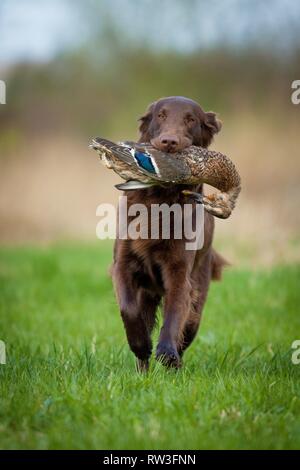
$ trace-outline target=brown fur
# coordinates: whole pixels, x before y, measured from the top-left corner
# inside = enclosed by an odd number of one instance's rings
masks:
[[[211,279],[220,279],[225,260],[213,250],[212,245],[214,226],[213,216],[205,212],[204,231],[204,246],[198,251],[189,251],[185,249],[185,239],[155,240],[150,239],[126,240],[116,239],[114,252],[113,279],[117,297],[130,348],[135,354],[141,369],[147,369],[149,359],[152,349],[151,334],[155,321],[157,307],[163,298],[164,321],[155,355],[167,365],[180,366],[182,354],[192,341],[197,332]],[[221,128],[221,124],[212,112],[205,113],[196,102],[182,97],[168,97],[153,103],[141,119],[140,130],[140,142],[150,142],[161,151],[174,152],[193,144],[206,147],[210,144],[214,136]],[[128,204],[141,203],[150,208],[152,204],[168,204],[179,203],[183,205],[186,201],[181,193],[183,186],[173,186],[169,188],[156,187],[127,192]],[[202,192],[202,186],[188,188]]]

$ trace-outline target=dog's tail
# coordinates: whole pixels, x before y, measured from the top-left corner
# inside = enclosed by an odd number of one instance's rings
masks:
[[[219,254],[213,249],[212,249],[211,270],[211,278],[218,281],[221,280],[222,276],[222,272],[223,270],[226,266],[230,266],[230,263]]]

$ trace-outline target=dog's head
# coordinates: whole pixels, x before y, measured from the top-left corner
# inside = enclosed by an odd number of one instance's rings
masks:
[[[191,145],[205,147],[209,146],[215,134],[221,130],[221,123],[213,112],[204,112],[200,105],[194,101],[184,97],[176,96],[172,97],[163,98],[151,104],[146,112],[140,119],[141,123],[139,128],[140,132],[140,142],[149,142],[158,149],[165,152],[175,152],[180,151]]]

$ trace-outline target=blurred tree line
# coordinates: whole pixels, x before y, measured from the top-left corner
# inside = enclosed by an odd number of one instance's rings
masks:
[[[142,30],[140,22],[143,17],[144,27],[152,28],[151,22],[147,23],[147,15],[142,16],[138,7],[136,11],[136,24],[133,17],[135,10],[131,11],[131,19],[124,14],[126,28],[120,26],[120,18],[116,23],[103,3],[90,1],[84,2],[74,0],[73,4],[79,18],[89,24],[89,35],[75,49],[62,52],[49,63],[20,63],[7,70],[9,105],[0,109],[0,128],[3,134],[12,135],[51,132],[77,133],[87,138],[92,135],[99,134],[114,138],[136,138],[136,118],[142,114],[147,104],[162,96],[175,95],[184,95],[199,101],[206,110],[211,109],[225,115],[238,115],[242,108],[272,114],[297,111],[290,106],[291,82],[300,76],[299,50],[295,42],[292,53],[285,53],[283,49],[274,54],[272,43],[264,42],[264,46],[253,41],[236,47],[228,41],[220,41],[212,46],[203,48],[196,42],[192,47],[157,47],[159,40],[159,15],[168,14],[168,9],[158,9],[156,23],[156,46],[147,36],[140,41],[126,33],[136,29]],[[185,7],[177,0],[172,4],[182,7],[192,21],[190,27],[194,29],[194,36],[197,37],[197,18],[193,18],[193,0]],[[124,1],[123,6],[133,7],[133,2]]]
[[[25,132],[38,131],[73,131],[88,135],[97,133],[125,136],[135,130],[134,119],[142,113],[148,103],[162,96],[175,95],[186,95],[200,102],[205,109],[211,108],[221,113],[238,113],[240,108],[253,108],[257,110],[284,109],[290,106],[291,82],[300,76],[300,62],[296,60],[285,63],[251,51],[237,55],[226,50],[182,55],[178,53],[156,53],[145,49],[129,50],[124,54],[122,50],[111,59],[97,66],[87,58],[84,52],[61,57],[47,64],[19,64],[9,72],[9,106],[1,111],[1,128],[13,127],[20,128]]]

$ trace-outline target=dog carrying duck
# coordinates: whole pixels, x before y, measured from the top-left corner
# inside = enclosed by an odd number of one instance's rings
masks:
[[[216,217],[224,219],[228,218],[235,206],[236,201],[241,189],[241,179],[233,162],[225,155],[216,151],[212,151],[202,147],[190,146],[179,152],[173,153],[168,153],[158,150],[149,144],[138,143],[127,141],[116,144],[106,139],[97,137],[92,140],[90,147],[97,151],[103,164],[108,168],[113,170],[127,182],[116,185],[117,189],[126,191],[146,188],[158,185],[162,186],[176,184],[191,185],[207,183],[220,191],[207,196],[185,189],[181,191],[187,198],[202,204],[207,211]]]

